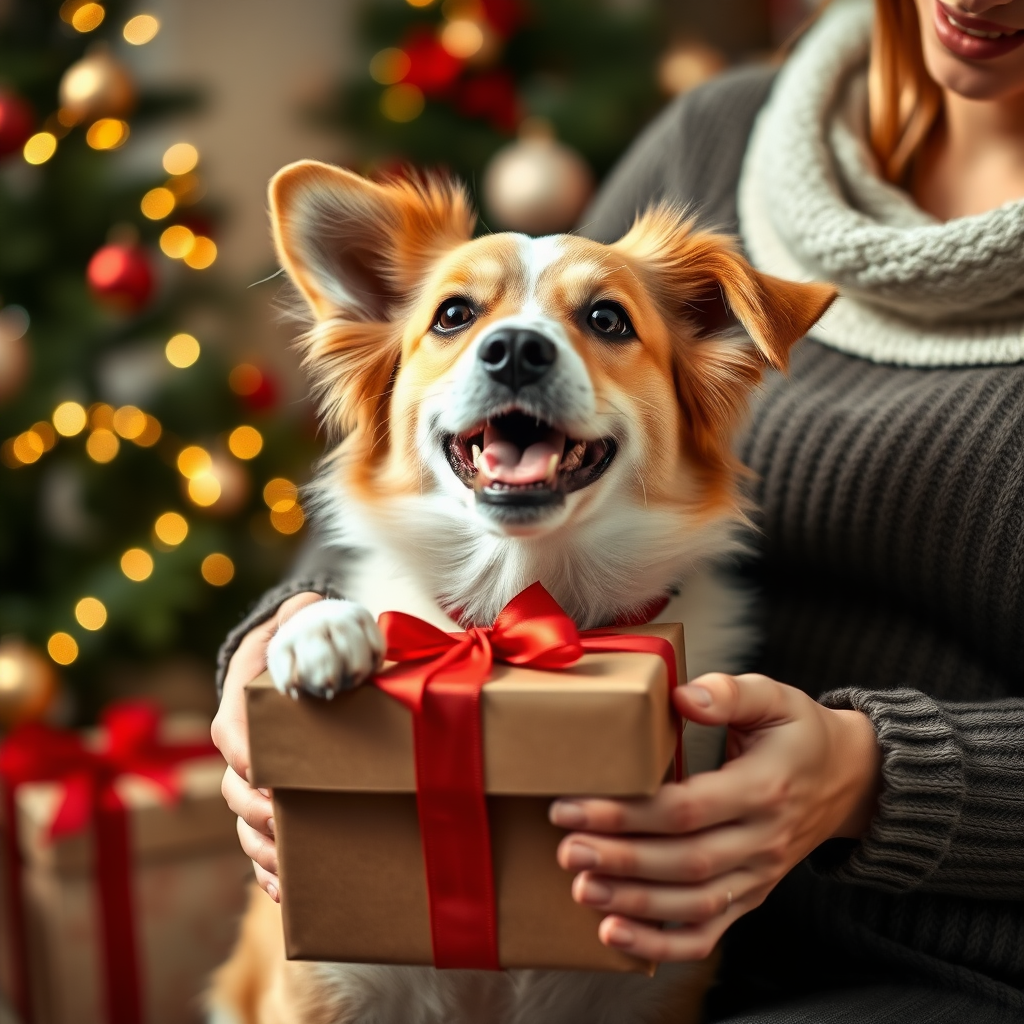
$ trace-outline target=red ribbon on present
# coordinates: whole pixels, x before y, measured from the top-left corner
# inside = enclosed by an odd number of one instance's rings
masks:
[[[14,938],[14,1002],[24,1024],[33,1022],[21,872],[22,865],[15,797],[19,786],[35,782],[63,782],[64,796],[48,831],[51,840],[79,833],[92,825],[95,839],[95,865],[108,1024],[140,1024],[142,1019],[140,975],[134,924],[131,852],[128,815],[113,783],[122,775],[141,775],[157,783],[171,802],[180,796],[180,785],[175,768],[185,761],[218,753],[212,743],[164,744],[159,738],[160,711],[149,703],[124,701],[111,706],[102,716],[103,741],[99,749],[89,749],[78,734],[33,722],[16,728],[0,746],[0,784],[4,799],[7,872],[5,881]]]
[[[450,634],[406,613],[384,612],[378,620],[388,647],[385,658],[398,664],[377,676],[373,684],[413,711],[418,812],[426,873],[434,962],[437,968],[500,970],[490,837],[485,794],[479,699],[495,661],[536,669],[561,670],[575,664],[586,652],[639,652],[659,655],[666,662],[670,691],[678,684],[675,649],[662,637],[615,634],[615,627],[578,632],[574,623],[538,581],[507,604],[491,627]],[[681,723],[677,715],[676,780],[682,775]]]

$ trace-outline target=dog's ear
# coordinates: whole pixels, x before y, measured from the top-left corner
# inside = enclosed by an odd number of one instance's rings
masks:
[[[371,182],[351,172],[315,161],[302,161],[282,168],[269,183],[269,200],[274,239],[280,262],[309,304],[316,318],[371,322],[386,321],[392,308],[417,284],[426,265],[444,251],[471,238],[476,220],[465,192],[455,183],[436,179]]]

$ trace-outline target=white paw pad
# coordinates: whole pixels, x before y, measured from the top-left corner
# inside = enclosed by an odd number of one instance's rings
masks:
[[[306,606],[285,622],[270,642],[267,652],[267,665],[278,691],[297,697],[300,690],[329,699],[339,691],[358,685],[374,673],[382,662],[385,649],[383,637],[373,617],[365,607],[350,601],[329,599]]]

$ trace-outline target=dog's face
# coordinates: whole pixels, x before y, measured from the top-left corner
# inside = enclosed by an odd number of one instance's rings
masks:
[[[450,185],[375,184],[326,164],[302,163],[283,169],[271,184],[272,215],[280,259],[312,308],[317,323],[308,336],[307,360],[323,396],[325,419],[347,435],[339,465],[348,491],[369,506],[424,493],[444,495],[492,534],[536,537],[586,520],[609,499],[647,509],[679,508],[700,518],[735,508],[737,470],[729,448],[734,428],[765,366],[785,366],[789,348],[825,310],[835,293],[827,286],[790,284],[758,274],[719,236],[695,232],[679,214],[665,207],[648,213],[614,246],[565,235],[534,239],[511,233],[472,238],[473,220],[463,193]]]

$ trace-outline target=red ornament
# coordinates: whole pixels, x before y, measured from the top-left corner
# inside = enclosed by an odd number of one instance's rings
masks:
[[[119,244],[110,244],[99,249],[90,260],[86,274],[88,283],[94,295],[102,302],[128,312],[136,312],[145,306],[153,294],[155,282],[149,258],[145,250],[138,246]]]
[[[255,412],[263,412],[273,408],[277,403],[279,391],[277,384],[267,373],[261,372],[259,382],[251,392],[242,396],[244,404],[251,410]]]
[[[0,91],[0,158],[19,151],[33,132],[34,124],[34,113],[28,103],[13,93]]]
[[[463,69],[464,62],[448,53],[433,34],[421,29],[414,32],[402,43],[401,48],[410,60],[410,67],[403,80],[405,83],[416,86],[428,95],[437,95],[446,91],[455,81]]]
[[[519,0],[483,0],[483,8],[486,19],[498,34],[505,38],[511,36],[528,18],[528,8]]]
[[[512,77],[505,70],[495,70],[462,81],[458,88],[457,106],[462,115],[489,120],[496,129],[509,134],[514,133],[522,115],[521,107]]]

